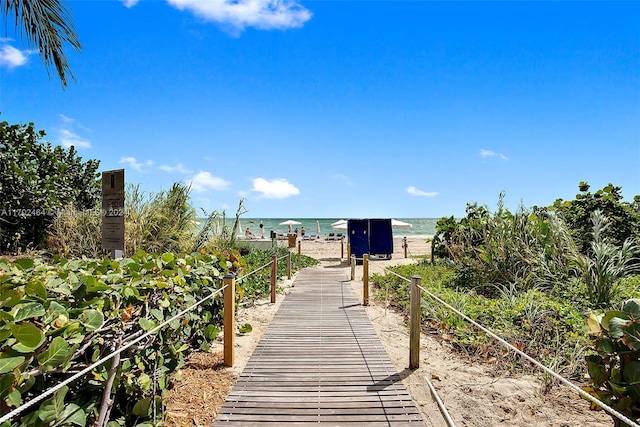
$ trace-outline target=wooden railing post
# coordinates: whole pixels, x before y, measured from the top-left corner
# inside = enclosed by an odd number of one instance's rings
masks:
[[[368,254],[363,254],[363,305],[368,307],[369,303],[369,273],[368,275],[369,267],[369,258]]]
[[[341,239],[341,250],[340,259],[342,260],[344,257],[344,239]]]
[[[301,241],[298,241],[298,262],[300,262],[301,256]]]
[[[351,255],[350,260],[351,271],[350,280],[352,280],[352,282],[355,278],[355,275],[356,259],[355,255]]]
[[[287,254],[287,275],[288,279],[291,279],[292,271],[292,261],[291,254],[290,250]]]
[[[411,280],[410,303],[410,338],[409,361],[409,369],[415,369],[419,368],[420,352],[421,313],[421,296],[419,287],[421,282],[421,276],[412,276]]]
[[[224,285],[223,296],[224,303],[223,310],[224,356],[224,365],[230,367],[234,366],[235,317],[235,276],[232,274],[226,274],[223,279],[223,287]]]
[[[270,282],[271,287],[270,289],[271,303],[275,303],[276,301],[276,290],[277,268],[277,255],[272,255],[271,266],[271,284]]]
[[[404,249],[404,258],[407,258],[408,256],[408,246],[407,239],[405,236],[403,239],[403,243],[402,245]]]

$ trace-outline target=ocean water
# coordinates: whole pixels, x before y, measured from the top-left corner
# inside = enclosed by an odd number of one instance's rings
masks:
[[[325,236],[331,232],[342,232],[346,234],[346,230],[336,230],[330,225],[336,221],[349,218],[248,218],[240,217],[240,223],[239,234],[244,235],[244,231],[248,227],[253,234],[259,234],[259,225],[261,222],[264,226],[264,232],[266,237],[270,236],[270,231],[281,231],[285,233],[288,231],[288,226],[279,224],[288,220],[300,221],[301,225],[292,225],[292,230],[296,228],[300,229],[304,226],[306,234],[317,234],[321,236]],[[412,228],[395,228],[393,231],[394,236],[402,237],[407,236],[426,237],[433,236],[436,232],[435,228],[438,218],[394,218],[411,224]]]

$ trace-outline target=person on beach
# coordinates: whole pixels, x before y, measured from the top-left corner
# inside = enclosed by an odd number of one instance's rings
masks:
[[[260,233],[260,237],[261,239],[264,238],[264,224],[261,222],[260,221],[259,227]]]
[[[301,236],[304,237],[305,235],[305,229],[303,226],[301,229]]]
[[[298,230],[299,231],[297,227],[296,227],[294,231],[294,233],[297,237],[298,234]]]
[[[245,237],[249,239],[253,237],[253,236],[249,228],[250,227],[247,227],[245,233]]]

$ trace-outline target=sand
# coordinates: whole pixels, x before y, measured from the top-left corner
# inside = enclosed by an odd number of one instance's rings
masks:
[[[424,418],[425,426],[438,427],[449,427],[430,390],[427,380],[432,383],[438,397],[446,409],[447,416],[458,426],[512,426],[569,427],[610,426],[614,424],[608,414],[590,410],[588,402],[580,398],[577,393],[561,385],[552,386],[550,391],[538,377],[530,375],[515,376],[501,371],[498,364],[489,360],[472,360],[464,354],[454,350],[448,342],[436,334],[421,334],[420,367],[415,370],[409,370],[409,336],[405,316],[386,308],[384,301],[375,301],[372,297],[366,311],[378,335]],[[225,369],[231,377],[239,375],[290,287],[295,277],[278,283],[284,290],[278,294],[275,305],[266,300],[239,310],[238,323],[251,323],[253,330],[250,334],[238,336],[236,342],[236,357],[234,367]],[[346,247],[335,241],[318,240],[301,242],[301,253],[318,259],[321,265],[344,269],[346,276],[350,277],[351,269],[340,256],[346,257]],[[430,254],[429,244],[422,238],[411,237],[407,239],[409,256],[405,259],[402,239],[396,238],[394,245],[395,251],[391,260],[374,260],[369,263],[369,273],[383,272],[386,266],[417,262],[411,255]],[[351,283],[355,292],[362,300],[362,266],[358,265]],[[297,247],[291,250],[297,254]]]

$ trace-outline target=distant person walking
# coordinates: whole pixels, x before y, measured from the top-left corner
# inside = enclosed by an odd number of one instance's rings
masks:
[[[261,222],[260,221],[259,227],[260,233],[260,237],[261,239],[264,238],[264,224]]]

